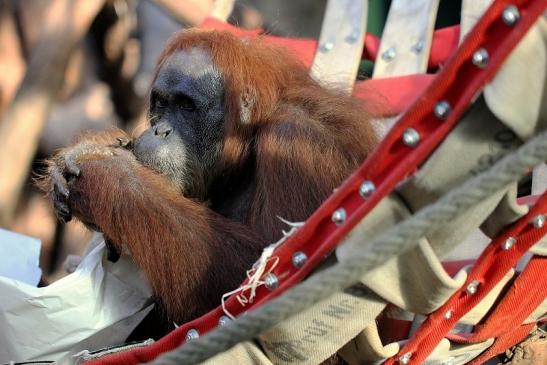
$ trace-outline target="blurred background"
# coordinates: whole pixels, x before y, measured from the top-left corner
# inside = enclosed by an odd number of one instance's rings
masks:
[[[49,202],[32,182],[44,169],[43,161],[58,149],[66,145],[81,131],[116,126],[136,134],[146,123],[143,108],[155,63],[169,35],[181,29],[198,25],[209,14],[213,0],[0,0],[0,227],[38,238],[42,241],[41,267],[47,282],[51,282],[65,274],[62,265],[68,254],[81,254],[90,236],[81,224],[73,222],[63,225],[58,223]],[[244,28],[262,27],[268,33],[290,37],[318,38],[327,0],[237,0],[229,22]],[[367,30],[379,36],[390,5],[388,0],[371,0],[369,6]],[[460,1],[442,1],[439,19],[448,19],[449,23],[458,23]],[[369,75],[373,64],[363,63],[361,76]]]

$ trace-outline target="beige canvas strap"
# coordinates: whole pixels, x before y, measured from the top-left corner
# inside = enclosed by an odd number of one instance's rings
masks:
[[[356,78],[363,49],[367,15],[368,1],[364,0],[328,0],[320,35],[318,48],[316,52],[310,74],[316,79],[330,86],[336,86],[349,92],[353,89],[353,85]]]
[[[375,323],[366,328],[339,351],[339,355],[350,365],[366,364],[370,364],[382,361],[390,357],[394,356],[399,352],[400,348],[399,344],[395,342],[384,346],[378,332],[377,326]]]
[[[423,365],[441,365],[445,364],[458,365],[462,365],[467,363],[479,356],[482,352],[488,348],[494,343],[495,339],[489,339],[479,343],[469,344],[460,344],[452,342],[445,338],[440,341],[440,342],[430,355],[423,363]]]
[[[231,14],[234,8],[235,0],[214,0],[210,16],[217,19],[222,21],[226,21]]]
[[[543,321],[547,320],[547,299],[545,299],[532,313],[524,322],[525,324],[539,321]]]
[[[335,353],[365,328],[373,323],[375,319],[385,307],[386,303],[368,289],[356,285],[345,292],[336,294],[316,304],[307,310],[278,325],[259,336],[259,340],[269,358],[276,364],[285,364],[314,365],[323,361]]]
[[[368,327],[339,351],[339,355],[350,365],[375,364],[379,364],[388,358],[395,356],[400,349],[400,343],[391,343],[384,346],[381,341],[376,324],[374,324]],[[437,346],[423,364],[434,365],[441,365],[445,364],[456,365],[463,365],[475,358],[492,345],[495,339],[489,339],[483,342],[471,344],[461,344],[452,342],[445,338],[441,340]]]
[[[379,53],[374,66],[373,78],[400,76],[426,72],[430,52],[432,36],[439,3],[439,0],[393,0],[391,5],[388,17],[383,31]]]
[[[382,36],[380,48],[374,65],[373,78],[383,78],[406,75],[426,73],[435,21],[438,8],[438,0],[422,0],[416,1],[394,0],[391,5]],[[372,121],[375,133],[380,141],[385,136],[399,117],[377,119]]]
[[[547,32],[542,32],[542,28],[547,28],[547,21],[543,18],[539,18],[538,22],[532,27],[506,60],[494,79],[484,88],[484,96],[487,104],[497,118],[510,127],[523,139],[529,138],[547,125],[547,115],[539,116],[545,109],[544,103],[547,92]]]
[[[454,278],[447,275],[438,259],[426,240],[422,239],[418,246],[386,262],[378,268],[369,272],[361,279],[362,283],[386,300],[406,310],[419,313],[428,313],[439,307],[451,294],[462,286],[468,276],[463,271]],[[353,230],[336,250],[336,255],[339,261],[343,262],[354,256],[355,252],[363,250],[367,242],[378,234],[406,218],[410,214],[400,199],[392,195],[382,200],[376,208]]]
[[[547,187],[547,164],[542,164],[533,169],[532,191],[532,195],[537,195],[541,194],[546,191]]]
[[[424,314],[430,313],[439,307],[457,290],[464,284],[467,277],[466,272],[462,270],[453,278],[448,275],[426,239],[421,239],[419,245],[395,258],[388,261],[383,265],[365,275],[361,281],[388,301],[403,309],[416,313]]]
[[[522,143],[513,131],[503,124],[489,111],[483,100],[479,98],[460,122],[419,171],[404,185],[399,190],[405,201],[414,212],[434,201],[444,194],[470,177],[484,171],[505,155],[516,149]],[[527,207],[515,204],[516,185],[512,184],[483,202],[427,238],[436,253],[442,256],[448,254],[444,247],[454,247],[461,242],[474,230],[497,208],[497,212],[488,221],[486,225],[490,234],[495,233],[502,227],[518,218],[527,212]],[[503,198],[507,193],[509,198]]]

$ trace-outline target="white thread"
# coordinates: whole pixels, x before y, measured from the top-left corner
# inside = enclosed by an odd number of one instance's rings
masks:
[[[266,247],[263,251],[259,259],[254,263],[252,268],[246,272],[248,281],[246,284],[234,290],[224,294],[221,299],[221,305],[224,313],[231,319],[236,318],[227,309],[225,305],[226,299],[232,295],[237,293],[236,297],[237,301],[243,306],[253,302],[256,295],[256,289],[265,283],[262,278],[272,272],[279,262],[279,257],[275,256],[272,256],[275,250],[297,231],[300,227],[304,225],[304,222],[290,222],[278,216],[281,221],[292,228],[288,231],[282,230],[283,236],[280,240]],[[268,264],[273,261],[273,264],[269,265]],[[247,296],[247,291],[250,291]]]

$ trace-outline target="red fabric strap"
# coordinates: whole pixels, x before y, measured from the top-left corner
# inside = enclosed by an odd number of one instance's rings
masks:
[[[429,86],[436,77],[432,74],[418,74],[414,75],[377,79],[369,79],[365,81],[357,81],[354,86],[353,96],[364,101],[367,107],[372,107],[371,113],[377,117],[387,117],[397,115],[408,109]]]
[[[530,315],[547,297],[547,285],[545,281],[546,277],[547,263],[547,257],[533,256],[523,272],[519,275],[510,289],[504,296],[501,301],[494,309],[485,322],[477,326],[473,335],[470,340],[475,342],[479,342],[504,333],[513,328],[520,326]]]
[[[226,30],[239,37],[255,37],[260,35],[267,41],[285,47],[295,55],[304,64],[308,67],[311,67],[318,45],[318,41],[311,39],[286,38],[265,34],[262,29],[256,29],[248,30],[239,28],[214,18],[206,18],[199,28],[206,29]],[[457,25],[436,30],[433,34],[429,59],[428,64],[428,68],[434,68],[444,64],[449,57],[457,48],[459,40],[460,29],[460,25]],[[362,58],[374,61],[377,58],[380,46],[380,39],[376,36],[366,32]]]
[[[502,300],[495,308],[483,324],[477,326],[474,334],[469,340],[473,342],[479,342],[496,336],[496,341],[491,347],[472,362],[469,364],[474,364],[479,365],[498,354],[522,341],[530,332],[534,327],[536,323],[522,324],[537,307],[544,301],[547,296],[547,286],[545,282],[545,272],[547,269],[547,257],[534,256],[528,264],[523,272],[516,280]]]
[[[519,343],[526,338],[526,337],[534,327],[536,323],[531,323],[514,327],[509,331],[496,338],[494,344],[483,353],[468,364],[469,365],[483,365],[486,361],[503,352],[507,349]],[[499,326],[504,326],[506,325],[500,322]]]
[[[475,307],[503,278],[510,269],[515,267],[520,258],[547,233],[547,225],[537,228],[530,223],[533,218],[540,214],[547,214],[547,193],[544,193],[527,215],[520,219],[495,239],[490,244],[481,255],[470,273],[464,286],[459,290],[442,306],[425,320],[415,334],[401,349],[397,356],[385,362],[386,365],[394,364],[397,359],[405,354],[410,353],[413,364],[420,364],[426,359],[436,346],[449,332],[463,316]],[[495,309],[490,318],[482,326],[478,326],[478,331],[468,338],[468,342],[480,342],[504,333],[504,328],[511,329],[519,326],[541,303],[547,295],[547,288],[542,278],[547,267],[547,258],[533,258],[507,295]],[[511,237],[517,240],[510,249],[503,249],[502,244]],[[467,289],[472,282],[478,283],[475,293],[470,294]],[[450,318],[446,317],[450,312]]]

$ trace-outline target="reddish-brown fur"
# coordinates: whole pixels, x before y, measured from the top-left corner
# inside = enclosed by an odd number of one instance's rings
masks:
[[[364,159],[375,143],[366,112],[358,102],[340,93],[323,88],[308,75],[308,70],[281,49],[263,43],[261,39],[240,40],[227,33],[212,31],[185,31],[175,35],[161,56],[158,68],[174,51],[195,46],[206,48],[224,77],[225,93],[225,144],[217,170],[235,180],[241,174],[252,174],[253,189],[241,199],[242,214],[236,219],[227,218],[209,209],[205,203],[193,201],[182,196],[166,178],[141,165],[130,152],[122,149],[110,149],[111,154],[90,154],[79,158],[80,176],[70,182],[70,208],[75,216],[98,227],[113,243],[127,248],[137,264],[145,273],[170,318],[180,324],[218,305],[222,293],[236,286],[244,277],[245,271],[258,256],[264,245],[277,240],[283,226],[277,216],[293,221],[304,221]],[[252,118],[249,124],[240,123],[240,95],[246,95],[252,105]],[[81,138],[103,145],[114,144],[119,131]],[[63,169],[62,153],[51,163]],[[247,161],[252,157],[251,172]]]

